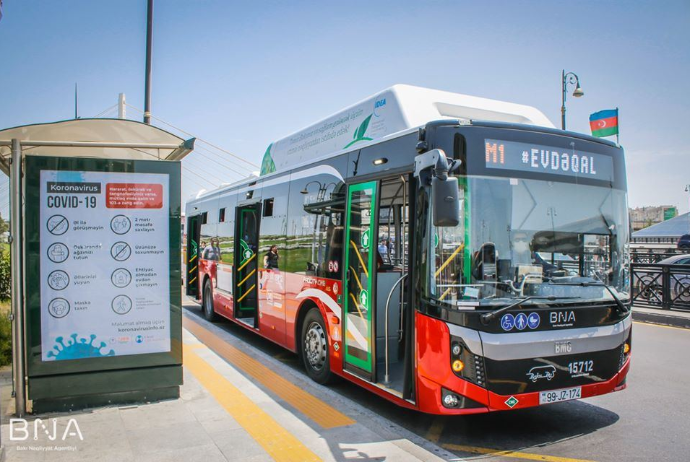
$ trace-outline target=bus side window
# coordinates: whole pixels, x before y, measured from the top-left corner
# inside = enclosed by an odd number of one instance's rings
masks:
[[[268,262],[266,259],[271,248],[276,245],[278,259],[272,263],[278,267],[270,266],[274,270],[285,271],[286,264],[287,242],[286,238],[287,230],[287,207],[289,187],[288,182],[284,182],[263,187],[262,196],[266,197],[262,202],[261,224],[259,230],[260,234],[259,241],[259,267],[263,269],[268,268]]]
[[[322,276],[334,279],[340,279],[342,272],[341,264],[343,256],[343,250],[342,245],[344,237],[344,211],[345,203],[343,195],[342,202],[330,207],[328,212],[329,216],[326,229],[326,247],[325,252],[326,258],[323,267],[324,270]]]
[[[218,226],[218,233],[220,252],[220,262],[224,264],[233,265],[234,239],[235,217],[235,212],[237,200],[237,196],[235,194],[220,198],[220,204],[221,210],[225,210],[223,220]]]
[[[345,205],[345,185],[333,176],[323,174],[310,177],[300,178],[290,183],[287,224],[287,239],[284,257],[286,271],[321,277],[339,277],[342,254],[341,244],[342,236],[342,217]],[[281,209],[276,202],[274,213]],[[338,238],[338,229],[341,233]]]

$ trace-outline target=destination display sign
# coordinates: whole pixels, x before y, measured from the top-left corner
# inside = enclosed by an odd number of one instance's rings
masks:
[[[485,164],[487,168],[525,172],[530,172],[581,178],[588,178],[605,181],[614,181],[614,176],[613,158],[605,155],[572,149],[565,149],[536,144],[489,139],[485,139]]]
[[[165,174],[63,171],[43,170],[40,174],[40,280],[42,361],[73,360],[94,357],[132,355],[170,351],[169,184],[169,176]]]

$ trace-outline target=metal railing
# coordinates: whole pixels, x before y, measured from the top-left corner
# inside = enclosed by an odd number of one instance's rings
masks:
[[[631,263],[631,291],[633,304],[640,306],[653,308],[683,310],[690,310],[690,265],[673,265],[654,263]]]
[[[637,250],[639,249],[633,249],[630,253],[630,259],[631,263],[650,264],[657,263],[667,258],[678,255],[686,254],[690,253],[688,250],[672,249],[651,250],[647,249]]]

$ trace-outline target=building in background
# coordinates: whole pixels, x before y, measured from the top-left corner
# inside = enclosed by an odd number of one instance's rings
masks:
[[[663,205],[661,206],[655,206],[631,208],[630,213],[631,224],[634,231],[637,231],[648,227],[674,218],[678,216],[678,212],[677,207],[668,205]]]
[[[678,241],[682,235],[690,234],[690,213],[686,213],[671,219],[667,220],[632,233],[631,246],[632,250],[650,249],[655,250],[676,249]]]

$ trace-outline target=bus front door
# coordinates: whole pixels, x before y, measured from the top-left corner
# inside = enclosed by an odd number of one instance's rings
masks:
[[[239,206],[236,210],[236,220],[234,262],[234,268],[238,268],[234,273],[235,292],[234,297],[234,313],[235,319],[253,327],[258,327],[258,291],[257,287],[258,281],[258,253],[260,210],[260,202],[251,205]]]
[[[198,274],[198,259],[200,254],[203,249],[199,249],[199,241],[201,222],[200,215],[188,217],[186,226],[187,232],[186,267],[186,295],[198,298],[199,287]]]
[[[344,282],[344,306],[343,325],[344,369],[368,381],[374,381],[376,376],[375,365],[376,361],[374,336],[375,332],[375,296],[377,259],[376,235],[377,219],[378,182],[374,181],[349,186],[347,199],[347,215],[345,239],[345,267],[343,272]]]

